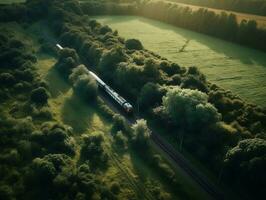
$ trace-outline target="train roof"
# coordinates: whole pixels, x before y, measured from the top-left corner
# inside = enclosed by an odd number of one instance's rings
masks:
[[[61,51],[63,48],[60,44],[56,44],[56,45]]]
[[[105,82],[104,82],[94,73],[90,71],[89,70],[90,75],[92,75],[97,82],[101,85],[103,86],[106,85]]]

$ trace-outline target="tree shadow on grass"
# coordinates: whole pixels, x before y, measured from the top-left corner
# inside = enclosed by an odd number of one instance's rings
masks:
[[[59,96],[60,94],[64,94],[65,93],[70,89],[70,85],[69,84],[63,77],[55,68],[56,67],[52,67],[48,72],[48,73],[45,78],[46,82],[48,83],[49,89],[50,92],[52,97],[55,98]]]
[[[62,108],[61,116],[64,123],[69,125],[73,128],[74,132],[81,134],[85,132],[91,125],[93,117],[96,114],[94,109],[93,106],[97,106],[93,103],[89,104],[73,94],[70,98],[66,99]]]
[[[151,190],[155,189],[157,184],[154,185],[154,180],[159,180],[159,182],[163,184],[164,188],[168,188],[167,191],[168,192],[174,196],[171,197],[181,197],[181,199],[191,199],[191,197],[183,190],[183,186],[179,181],[176,183],[172,183],[168,181],[163,173],[152,164],[152,157],[151,159],[152,152],[147,149],[147,152],[142,152],[138,150],[133,149],[132,145],[129,149],[129,151],[132,163],[134,170],[140,179],[139,181],[143,183],[151,183],[147,185],[149,185],[149,189]]]

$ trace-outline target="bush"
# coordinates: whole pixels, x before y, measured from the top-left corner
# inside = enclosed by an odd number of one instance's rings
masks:
[[[142,50],[143,48],[143,47],[140,41],[136,39],[128,39],[127,41],[126,39],[125,45],[127,49],[132,50]]]
[[[162,159],[160,155],[156,154],[152,156],[152,162],[153,166],[154,166],[159,170],[161,174],[165,179],[171,183],[175,183],[176,179],[175,181],[175,173]]]
[[[148,110],[148,109],[153,107],[157,104],[159,105],[161,102],[163,94],[160,90],[159,85],[154,84],[155,83],[150,83],[145,84],[142,88],[140,93],[138,101],[139,101],[139,106],[144,110]]]
[[[197,90],[186,89],[182,89],[178,87],[174,87],[167,92],[166,96],[163,97],[163,103],[165,110],[173,120],[177,126],[184,128],[188,130],[197,130],[197,131],[201,128],[208,126],[217,122],[221,120],[221,116],[216,109],[212,104],[208,103],[208,96],[205,94]]]
[[[115,144],[119,147],[123,149],[126,149],[127,147],[127,137],[125,137],[122,131],[118,131],[115,135],[114,137],[115,141]]]
[[[163,61],[160,64],[160,66],[161,70],[162,70],[170,76],[172,76],[180,73],[181,71],[181,69],[179,65],[175,63],[170,64],[169,62]]]
[[[244,186],[255,193],[253,194],[258,197],[265,197],[265,184],[266,174],[265,169],[266,165],[266,161],[265,157],[266,153],[266,141],[262,139],[256,138],[254,139],[248,139],[240,141],[237,146],[233,148],[227,152],[225,160],[226,168],[227,175],[230,181],[238,182],[242,186]]]
[[[78,78],[74,84],[73,88],[75,93],[83,98],[84,98],[85,101],[93,101],[96,99],[98,91],[98,86],[95,79],[90,75],[88,75],[84,74],[84,75],[78,77]]]
[[[48,99],[50,96],[49,92],[44,88],[42,87],[38,87],[40,88],[37,88],[33,90],[32,89],[31,96],[31,101],[37,104],[47,104],[48,100]]]
[[[129,134],[130,130],[130,129],[127,123],[125,118],[122,116],[118,114],[115,114],[113,117],[113,123],[111,131],[113,134],[118,133],[116,132],[121,131],[125,133]]]
[[[44,123],[41,128],[41,131],[34,131],[31,136],[31,141],[39,145],[40,149],[40,153],[45,153],[43,154],[50,153],[56,153],[65,154],[70,156],[74,156],[75,155],[76,145],[74,138],[70,136],[71,132],[70,132],[69,128],[65,127],[61,125],[57,124]]]
[[[89,71],[84,65],[80,65],[78,66],[72,70],[72,72],[69,77],[70,82],[73,84],[78,80],[80,76],[85,75],[89,75]]]
[[[75,68],[78,64],[78,62],[79,58],[75,49],[65,48],[64,49],[60,51],[60,57],[58,61],[55,65],[55,66],[62,74],[65,78],[69,78],[68,77],[74,67]]]
[[[184,78],[183,78],[181,86],[183,88],[196,89],[202,92],[208,93],[206,92],[208,92],[208,88],[206,83],[204,82],[206,81],[199,80],[201,79],[197,76],[193,75],[189,75]]]
[[[120,184],[116,182],[113,182],[111,185],[110,189],[112,193],[117,195],[120,191]]]
[[[7,185],[1,185],[0,188],[0,199],[5,200],[15,200],[15,199],[12,188]]]
[[[139,120],[137,120],[135,124],[132,125],[133,134],[132,139],[134,144],[142,149],[147,147],[149,142],[151,132],[148,127],[147,124],[147,122],[143,119]]]
[[[3,85],[6,86],[10,86],[14,85],[15,81],[16,82],[15,78],[12,74],[8,73],[1,73],[0,76],[0,85],[3,86]]]
[[[81,150],[80,154],[82,159],[84,160],[88,160],[90,164],[90,166],[95,166],[93,167],[99,166],[104,167],[107,161],[107,155],[104,150],[103,145],[103,141],[104,139],[102,133],[94,133],[94,134],[89,136],[87,135],[83,136],[82,140],[83,142],[83,144],[81,146]]]
[[[103,35],[109,32],[112,32],[112,29],[109,27],[105,25],[106,26],[102,26],[99,31],[101,35],[102,34]]]

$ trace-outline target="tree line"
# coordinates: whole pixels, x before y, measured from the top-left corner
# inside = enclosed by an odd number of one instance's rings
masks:
[[[137,15],[157,20],[183,28],[219,38],[242,45],[261,50],[266,52],[265,42],[266,44],[266,30],[257,27],[257,22],[253,20],[243,20],[239,23],[238,23],[235,15],[222,12],[219,14],[207,9],[202,8],[197,10],[193,10],[188,7],[180,6],[168,2],[160,1],[142,1],[129,4],[119,4],[107,2],[97,3],[92,0],[82,4],[83,13],[95,15],[101,14],[128,15]]]
[[[236,0],[226,0],[222,1],[218,0],[172,0],[170,1],[177,2],[201,6],[213,8],[220,9],[235,11],[240,12],[253,14],[266,16],[266,1],[262,0],[240,0],[242,1]]]

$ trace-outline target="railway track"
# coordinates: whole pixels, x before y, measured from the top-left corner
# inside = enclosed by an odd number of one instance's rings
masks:
[[[114,154],[110,148],[108,154],[108,155],[113,161],[115,165],[120,171],[127,180],[129,184],[130,184],[132,189],[135,190],[136,193],[140,199],[151,200],[153,200],[154,199],[152,195],[149,191],[145,190],[145,188],[144,187],[140,187],[139,183],[134,179],[136,178],[131,175],[128,168],[124,165],[122,163],[115,153]]]
[[[202,174],[195,169],[184,157],[162,138],[161,138],[159,134],[152,130],[151,138],[154,143],[177,165],[199,185],[210,197],[210,199],[221,200],[225,199],[225,198],[222,192],[214,185]],[[103,94],[100,95],[100,96],[109,107],[115,112],[120,114],[124,116],[127,121],[130,125],[134,124],[140,117],[134,116],[136,117],[129,117],[124,113],[115,105],[113,104],[111,99],[107,96]]]
[[[202,177],[200,174],[190,167],[190,166],[183,156],[179,153],[175,151],[172,147],[165,143],[160,136],[152,132],[151,138],[155,144],[163,150],[173,161],[177,164],[189,175],[209,194],[213,199],[221,200],[225,198],[224,197],[222,193],[213,185],[210,182],[203,178]]]

